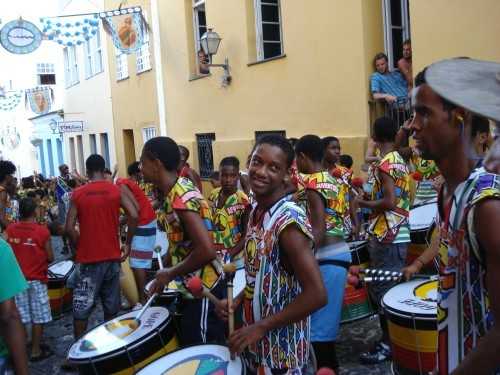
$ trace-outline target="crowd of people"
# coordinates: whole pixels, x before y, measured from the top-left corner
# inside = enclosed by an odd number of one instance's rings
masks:
[[[368,239],[371,268],[402,272],[409,279],[436,257],[439,264],[438,318],[438,374],[491,374],[499,370],[500,328],[492,323],[500,308],[500,292],[490,287],[500,281],[497,269],[500,265],[500,187],[498,145],[486,156],[492,141],[488,119],[500,121],[500,109],[479,103],[474,94],[476,86],[490,87],[485,80],[494,80],[500,68],[461,58],[436,64],[417,75],[414,83],[407,82],[406,90],[413,90],[412,117],[401,126],[388,116],[376,119],[363,163],[366,173],[354,178],[352,156],[342,155],[339,138],[307,135],[295,140],[272,134],[258,139],[248,156],[245,170],[240,170],[240,161],[232,155],[222,158],[217,173],[211,177],[212,191],[203,196],[201,178],[188,164],[189,150],[167,137],[157,137],[145,142],[140,160],[128,166],[128,178],[116,178],[100,155],[90,155],[86,161],[86,178],[71,172],[65,164],[60,167],[60,176],[50,181],[36,174],[17,183],[14,163],[0,160],[0,224],[4,240],[0,240],[0,331],[17,374],[28,374],[25,325],[32,324],[29,360],[38,361],[51,355],[50,349],[42,343],[43,327],[51,318],[47,289],[48,265],[54,258],[49,234],[64,237],[64,250],[79,266],[73,292],[74,339],[81,338],[87,329],[88,320],[98,299],[102,303],[105,322],[116,316],[121,309],[120,263],[129,258],[139,293],[138,309],[149,299],[143,291],[151,268],[157,231],[165,231],[169,242],[163,269],[158,270],[149,291],[161,293],[173,281],[182,296],[178,336],[182,346],[213,342],[228,345],[232,353],[240,354],[252,374],[302,374],[309,365],[311,349],[320,368],[340,369],[336,351],[345,285],[352,260],[348,241]],[[409,217],[412,206],[437,199],[439,236],[414,262],[406,264],[410,236]],[[369,284],[370,299],[377,308],[382,337],[369,352],[359,354],[361,363],[374,364],[391,359],[391,342],[381,299],[397,281]],[[229,263],[245,270],[246,286],[229,307],[223,265]],[[190,278],[197,275],[219,302],[194,297],[187,286]],[[225,329],[229,313],[240,313],[241,327],[230,333]],[[485,70],[493,72],[474,85],[469,78]],[[389,84],[384,77],[374,77],[371,89]],[[483,94],[498,101],[499,92],[486,88]],[[411,78],[411,67],[400,65]],[[381,57],[376,69],[383,75]],[[464,77],[448,74],[455,69]]]

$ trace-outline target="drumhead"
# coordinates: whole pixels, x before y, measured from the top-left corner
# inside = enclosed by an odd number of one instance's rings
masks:
[[[428,280],[415,280],[396,285],[387,292],[382,299],[382,303],[385,309],[396,314],[410,317],[415,316],[426,319],[431,319],[435,320],[437,317],[437,296],[438,280],[426,279]]]
[[[139,342],[155,331],[170,318],[169,311],[163,307],[149,307],[141,318],[139,326],[135,328],[131,325],[135,322],[134,318],[139,311],[134,311],[127,313],[100,325],[90,331],[72,345],[67,356],[69,360],[86,360],[106,355],[119,350]]]
[[[74,266],[74,262],[70,260],[65,260],[54,263],[48,267],[49,274],[49,278],[64,278],[69,275],[69,273],[73,270]]]
[[[153,362],[138,372],[137,375],[147,375],[151,374],[164,375],[199,374],[203,373],[218,374],[232,374],[230,375],[244,374],[244,367],[239,356],[234,360],[230,360],[230,354],[228,348],[224,346],[207,344],[188,347],[171,353]]]
[[[179,292],[177,288],[177,284],[173,281],[171,281],[168,285],[168,286],[164,288],[163,294],[167,294],[168,295],[172,294],[173,295],[179,293]],[[145,289],[146,294],[148,295],[150,294],[149,292],[152,284],[154,280],[152,280],[146,284]]]
[[[243,291],[246,285],[246,279],[245,270],[243,269],[238,269],[235,273],[234,279],[233,282],[233,297],[235,297]]]
[[[410,210],[409,219],[410,230],[418,230],[428,228],[430,227],[437,216],[438,210],[437,203],[432,203],[426,205],[414,208]]]

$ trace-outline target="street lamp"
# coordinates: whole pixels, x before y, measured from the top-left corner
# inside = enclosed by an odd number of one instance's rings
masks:
[[[209,28],[208,31],[203,34],[200,40],[200,43],[204,53],[209,59],[208,67],[222,67],[224,70],[224,74],[222,78],[222,85],[225,86],[230,85],[232,78],[230,74],[230,70],[228,60],[226,56],[224,64],[212,64],[212,56],[217,54],[218,49],[221,41],[222,40],[218,34],[211,28]]]

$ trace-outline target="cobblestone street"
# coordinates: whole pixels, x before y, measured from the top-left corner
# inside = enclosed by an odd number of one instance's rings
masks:
[[[337,346],[339,360],[341,364],[341,370],[340,374],[345,375],[370,374],[368,375],[385,374],[390,374],[390,363],[386,363],[376,366],[365,366],[360,364],[358,360],[358,354],[369,348],[372,343],[378,338],[380,331],[378,327],[377,319],[368,318],[360,321],[344,325],[341,330],[341,338]],[[32,374],[49,375],[70,374],[60,368],[60,367],[73,340],[72,331],[72,320],[71,313],[67,313],[60,319],[52,322],[46,326],[44,333],[44,342],[49,345],[54,352],[54,355],[43,361],[30,365]],[[102,318],[102,310],[99,305],[92,315],[90,322],[89,327],[96,326]],[[62,259],[61,251],[61,244],[59,238],[53,238],[53,242],[55,253],[57,259]]]

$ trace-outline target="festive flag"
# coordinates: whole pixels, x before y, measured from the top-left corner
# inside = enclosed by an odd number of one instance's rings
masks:
[[[97,34],[99,27],[99,17],[97,13],[96,14],[84,15],[74,15],[44,18],[40,18],[43,28],[42,30],[46,38],[59,44],[65,46],[71,46],[80,45],[87,41]]]
[[[5,111],[11,111],[13,110],[17,107],[21,100],[23,93],[22,91],[4,91],[4,96],[0,97],[0,110]]]
[[[123,53],[130,54],[140,49],[144,42],[144,36],[148,28],[144,18],[140,7],[135,7],[131,8],[119,9],[116,10],[103,12],[99,14],[103,22],[103,26],[105,30],[111,37],[116,48]]]
[[[26,101],[29,102],[32,111],[37,114],[44,114],[50,111],[51,106],[53,101],[53,89],[46,87],[37,87],[39,88],[30,89],[26,90]]]

